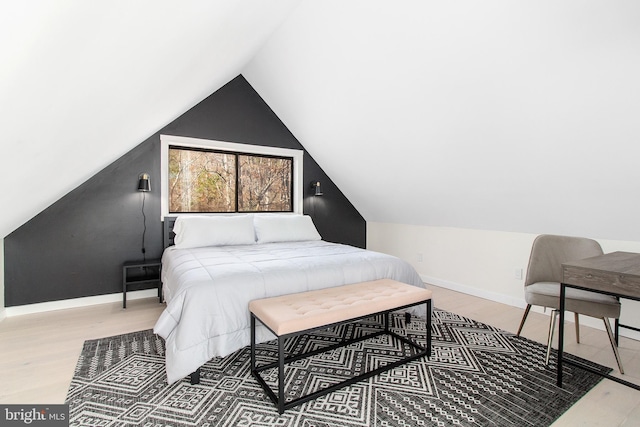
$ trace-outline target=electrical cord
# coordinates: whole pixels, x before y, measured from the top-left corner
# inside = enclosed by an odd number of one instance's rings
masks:
[[[142,204],[143,227],[142,240],[142,249],[141,249],[143,256],[143,261],[147,262],[146,261],[146,250],[145,245],[146,223],[146,217],[144,209],[145,206],[146,192],[142,192],[143,197]]]

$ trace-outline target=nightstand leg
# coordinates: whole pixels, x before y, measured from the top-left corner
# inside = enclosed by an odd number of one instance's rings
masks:
[[[123,268],[123,282],[122,280],[123,286],[123,309],[126,309],[126,302],[127,282],[127,277],[126,268]]]

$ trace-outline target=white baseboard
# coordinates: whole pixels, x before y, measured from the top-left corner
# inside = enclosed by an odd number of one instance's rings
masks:
[[[122,293],[116,293],[105,295],[95,296],[48,302],[31,304],[19,306],[9,307],[5,307],[6,317],[10,317],[27,314],[32,314],[64,309],[83,307],[94,305],[117,302],[122,302]],[[127,300],[131,300],[154,297],[157,297],[158,293],[157,289],[147,289],[145,290],[133,291],[127,292]]]
[[[487,291],[474,287],[426,275],[420,275],[421,279],[426,283],[474,296],[493,301],[525,309],[526,305],[524,298],[515,298],[502,294]]]
[[[478,288],[425,275],[419,275],[425,283],[463,293],[485,299],[524,309],[526,305],[524,298],[515,298],[507,295],[486,291]],[[586,316],[580,316],[580,324],[586,326],[601,330],[605,329],[602,320]],[[623,328],[620,328],[619,335],[636,340],[640,340],[640,332]],[[552,310],[543,310],[545,308],[533,306],[532,311],[549,315]],[[565,321],[573,323],[574,319],[573,315],[565,316]],[[437,308],[437,301],[434,302]]]

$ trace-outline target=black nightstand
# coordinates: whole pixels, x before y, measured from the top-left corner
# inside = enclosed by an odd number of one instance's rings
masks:
[[[126,308],[126,296],[127,290],[131,290],[150,289],[149,285],[157,286],[158,292],[158,298],[162,303],[162,292],[160,276],[161,262],[158,258],[144,261],[132,261],[123,263],[123,308]]]

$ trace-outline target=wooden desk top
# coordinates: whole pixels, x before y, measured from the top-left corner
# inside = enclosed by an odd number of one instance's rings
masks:
[[[563,283],[600,291],[634,299],[640,299],[640,253],[620,252],[614,252],[604,255],[563,263]]]

